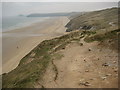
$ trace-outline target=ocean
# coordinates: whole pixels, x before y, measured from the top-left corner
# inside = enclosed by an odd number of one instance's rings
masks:
[[[0,28],[2,28],[2,32],[9,31],[10,30],[17,29],[23,27],[28,26],[34,23],[41,22],[47,19],[49,19],[49,17],[32,17],[18,16],[13,16],[15,17],[11,16],[13,17],[3,17],[2,20],[2,26],[1,24]]]

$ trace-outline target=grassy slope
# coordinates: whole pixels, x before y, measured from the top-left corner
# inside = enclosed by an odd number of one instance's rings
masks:
[[[96,41],[103,41],[107,39],[115,39],[117,40],[117,33],[120,32],[120,30],[115,30],[114,33],[108,32],[107,35],[107,37],[104,33],[103,36],[101,36],[97,35],[98,38],[96,38],[96,33],[89,31],[81,31],[73,32],[67,35],[57,38],[50,40],[48,40],[44,41],[34,49],[26,56],[22,59],[18,67],[12,71],[7,74],[4,74],[3,77],[3,87],[10,87],[14,88],[21,87],[34,87],[34,85],[37,81],[41,79],[42,81],[42,76],[44,73],[47,67],[48,63],[54,59],[59,59],[61,58],[58,52],[57,54],[58,58],[54,58],[56,57],[56,53],[58,50],[65,49],[65,46],[68,44],[70,44],[70,42],[75,40],[76,41],[80,41],[80,39],[84,37],[86,35],[88,35],[89,36],[85,38],[85,41],[89,42]],[[31,62],[27,63],[30,58],[34,58],[33,59]],[[35,53],[35,56],[31,57],[31,53]],[[92,37],[92,38],[90,37],[91,35]],[[111,37],[112,35],[112,38]]]
[[[109,28],[111,25],[110,26],[109,22],[113,22],[117,27],[118,21],[118,8],[113,8],[111,9],[107,9],[98,11],[90,12],[83,14],[71,20],[70,21],[66,26],[68,28],[67,31],[71,31],[79,29],[80,27],[89,26],[93,27],[94,30],[103,29]]]
[[[88,30],[88,31],[83,30],[79,31],[72,32],[66,35],[56,38],[50,40],[46,40],[41,43],[35,48],[27,55],[21,60],[19,66],[15,69],[8,73],[4,74],[3,75],[3,88],[27,88],[34,87],[35,83],[38,81],[42,80],[42,76],[46,70],[47,67],[50,61],[51,63],[52,61],[53,60],[59,59],[63,56],[60,54],[56,52],[62,49],[65,49],[65,46],[73,41],[77,41],[79,42],[81,38],[85,37],[84,41],[85,40],[87,42],[99,41],[101,43],[105,43],[106,40],[111,40],[111,42],[116,43],[111,45],[113,46],[110,47],[115,47],[116,44],[117,39],[118,40],[117,36],[120,31],[119,29],[115,29],[115,30],[105,32],[101,34],[100,32],[95,30],[91,31]],[[92,13],[88,13],[86,14],[90,14]],[[43,87],[42,84],[41,87]],[[103,11],[105,12],[104,9]],[[93,16],[93,13],[92,14]]]
[[[3,74],[3,85],[4,89],[6,87],[10,87],[8,88],[13,87],[15,88],[20,87],[34,87],[35,82],[37,82],[40,78],[41,80],[42,76],[46,69],[49,62],[53,60],[54,58],[59,59],[63,55],[59,55],[59,54],[58,52],[56,56],[56,53],[57,51],[65,48],[65,46],[68,44],[77,37],[77,39],[80,39],[81,38],[79,34],[81,33],[77,33],[75,32],[67,35],[61,36],[63,37],[55,38],[50,40],[46,40],[41,43],[27,55],[21,60],[19,66],[17,68],[10,72],[6,74]]]

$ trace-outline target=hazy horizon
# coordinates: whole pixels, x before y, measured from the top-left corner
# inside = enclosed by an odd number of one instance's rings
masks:
[[[53,2],[36,2],[38,3],[34,2],[2,2],[2,15],[3,17],[8,16],[12,16],[21,15],[19,14],[27,15],[33,13],[53,13],[68,12],[79,12],[90,11],[99,10],[107,8],[117,7],[118,5],[118,3],[116,2],[55,2],[57,3]]]

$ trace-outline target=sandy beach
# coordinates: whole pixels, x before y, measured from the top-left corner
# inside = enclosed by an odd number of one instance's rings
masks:
[[[29,26],[14,30],[8,31],[3,33],[2,44],[2,50],[3,48],[2,52],[3,56],[2,54],[2,73],[6,73],[12,70],[17,67],[21,59],[26,55],[41,42],[41,41],[50,39],[65,34],[65,32],[66,28],[64,27],[67,23],[70,20],[66,17],[58,17],[60,18],[56,17],[58,18],[54,18],[44,21],[45,22],[35,23]]]

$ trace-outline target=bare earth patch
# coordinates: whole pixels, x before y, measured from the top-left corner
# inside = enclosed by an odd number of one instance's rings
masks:
[[[117,71],[118,67],[118,63],[117,58],[118,60],[118,56],[117,52],[114,51],[104,47],[101,48],[98,43],[98,42],[87,43],[82,40],[79,42],[84,44],[81,46],[77,43],[73,42],[73,43],[67,45],[67,47],[63,50],[59,51],[60,54],[61,52],[64,56],[62,59],[58,60],[54,60],[54,63],[57,67],[58,72],[58,76],[56,80],[54,82],[54,78],[55,74],[52,68],[50,67],[53,67],[52,64],[48,68],[45,74],[44,73],[43,83],[45,88],[117,88],[118,86],[118,73]]]

